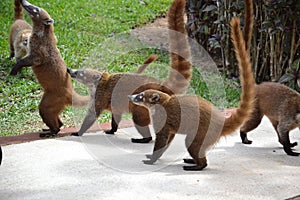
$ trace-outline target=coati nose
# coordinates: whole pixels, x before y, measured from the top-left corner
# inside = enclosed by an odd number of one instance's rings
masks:
[[[76,78],[77,76],[77,71],[73,70],[69,68],[67,68],[67,73],[69,73],[70,74],[72,78]]]

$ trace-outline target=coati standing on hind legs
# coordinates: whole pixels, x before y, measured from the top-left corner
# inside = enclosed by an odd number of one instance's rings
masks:
[[[135,105],[129,102],[129,109],[128,106],[128,95],[140,92],[147,89],[154,89],[159,90],[171,95],[175,93],[178,94],[183,93],[188,86],[192,73],[191,71],[192,67],[190,61],[190,48],[185,34],[184,11],[180,6],[171,6],[168,15],[170,52],[171,62],[171,68],[168,79],[162,83],[155,79],[142,75],[125,73],[109,74],[105,72],[100,72],[90,69],[79,70],[77,71],[69,70],[71,76],[80,82],[88,86],[94,85],[95,95],[91,100],[88,112],[80,129],[79,132],[74,133],[73,135],[81,136],[96,120],[104,109],[112,112],[112,128],[105,133],[112,134],[117,131],[118,125],[121,119],[122,113],[130,111],[133,117],[133,121],[136,128],[143,138],[140,139],[132,138],[132,142],[137,143],[149,143],[152,139],[148,125],[150,124],[150,118],[148,110],[143,107]],[[175,3],[184,5],[185,1],[180,1]],[[92,77],[97,77],[98,74],[98,79]]]
[[[143,106],[149,109],[152,117],[153,126],[156,134],[156,138],[154,146],[153,154],[147,156],[150,160],[143,161],[146,164],[153,164],[156,160],[160,158],[173,139],[176,133],[183,134],[187,134],[185,139],[186,147],[192,159],[184,159],[184,163],[197,164],[194,166],[184,166],[184,170],[201,170],[207,166],[206,151],[218,141],[222,137],[233,133],[250,115],[253,108],[254,94],[254,87],[255,83],[252,70],[250,58],[246,49],[242,33],[240,29],[240,22],[238,18],[231,19],[231,35],[236,51],[236,55],[239,65],[242,88],[241,101],[239,107],[236,112],[232,114],[229,118],[225,118],[223,113],[219,112],[212,104],[199,97],[191,95],[169,95],[160,91],[154,90],[147,90],[135,95],[128,96],[133,103]],[[175,0],[177,3],[179,0]]]
[[[32,69],[44,90],[43,96],[39,106],[39,112],[45,124],[49,127],[49,131],[48,131],[39,135],[42,137],[55,136],[60,130],[60,128],[63,124],[59,117],[60,113],[64,110],[65,106],[69,105],[76,106],[84,106],[88,104],[89,96],[82,97],[74,91],[70,76],[67,72],[67,69],[64,61],[61,56],[59,51],[56,46],[56,38],[54,34],[53,20],[45,10],[31,4],[25,0],[21,0],[21,4],[32,20],[33,26],[32,34],[31,34],[29,42],[29,51],[27,56],[18,61],[10,72],[10,75],[15,75],[24,67],[32,66]]]
[[[295,128],[300,127],[300,95],[295,91],[281,84],[272,82],[266,82],[255,86],[256,99],[254,109],[250,118],[243,125],[240,130],[240,136],[243,144],[251,144],[252,142],[247,137],[247,133],[256,128],[260,123],[265,114],[271,122],[278,135],[279,141],[283,146],[284,150],[288,155],[293,156],[298,156],[299,153],[294,152],[290,149],[298,144],[296,143],[298,142],[290,143],[289,135],[289,131]],[[253,21],[253,9],[252,0],[246,0],[245,11],[245,25],[244,36],[246,43],[246,49],[249,51],[251,44],[251,40]]]
[[[20,0],[14,0],[14,22],[11,27],[10,32],[9,38],[10,50],[10,54],[9,58],[11,58],[15,57],[17,61],[24,57],[28,52],[28,45],[29,41],[28,41],[32,31],[32,27],[24,20],[24,18],[21,5]]]

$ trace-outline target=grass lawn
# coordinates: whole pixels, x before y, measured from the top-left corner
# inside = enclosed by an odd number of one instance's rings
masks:
[[[46,9],[54,20],[55,32],[58,42],[58,47],[68,67],[75,68],[85,68],[94,53],[104,41],[120,33],[129,32],[131,28],[141,26],[151,21],[166,12],[170,4],[171,0],[158,0],[154,1],[148,0],[141,1],[137,0],[92,0],[86,1],[82,0],[72,1],[50,0],[32,0],[30,2]],[[36,80],[30,68],[23,69],[21,73],[14,77],[8,76],[10,70],[15,62],[15,60],[8,60],[9,52],[9,47],[8,40],[10,27],[13,21],[13,0],[0,1],[0,17],[2,26],[0,26],[0,116],[1,120],[0,129],[0,136],[19,134],[35,131],[40,131],[42,127],[45,127],[38,113],[38,106],[43,92]],[[100,62],[111,72],[129,72],[134,71],[143,61],[146,57],[152,53],[157,53],[160,57],[154,65],[160,65],[168,63],[168,52],[155,49],[140,49],[112,58],[104,58],[105,62]],[[78,111],[74,112],[74,108],[68,108],[62,113],[61,117],[66,127],[72,126],[80,124],[80,120],[76,122]],[[229,107],[235,107],[238,101],[239,89],[232,88],[230,84],[226,84],[226,92],[229,103],[224,106]],[[192,83],[192,88],[197,88],[195,92],[207,99],[211,98],[204,84],[201,84],[199,76],[194,76]],[[111,115],[106,113],[99,118],[99,122],[109,121]],[[25,15],[27,21],[31,23],[29,17]],[[108,56],[111,52],[106,52]]]

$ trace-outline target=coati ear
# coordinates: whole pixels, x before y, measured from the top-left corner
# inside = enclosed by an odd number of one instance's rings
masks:
[[[159,101],[160,99],[160,95],[157,93],[153,93],[149,100],[150,103],[155,103]]]
[[[43,23],[46,25],[50,25],[54,23],[54,20],[50,18],[43,20]]]
[[[101,74],[95,74],[97,75],[93,75],[93,79],[96,80],[100,80],[102,76]]]

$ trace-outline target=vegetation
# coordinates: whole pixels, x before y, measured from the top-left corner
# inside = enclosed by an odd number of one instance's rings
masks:
[[[254,11],[255,19],[251,50],[251,56],[253,64],[255,78],[257,82],[268,81],[278,81],[287,83],[292,87],[299,90],[300,83],[299,78],[300,38],[300,21],[299,17],[300,11],[300,2],[296,0],[270,0],[266,1],[254,1]],[[227,77],[236,77],[238,73],[234,54],[229,34],[230,30],[229,22],[233,16],[239,16],[243,18],[244,5],[243,0],[208,1],[202,0],[188,0],[188,25],[189,35],[197,40],[213,57],[221,69]]]
[[[167,66],[169,61],[168,52],[162,50],[150,48],[141,48],[130,51],[118,52],[122,47],[118,47],[116,43],[111,43],[109,39],[114,38],[121,33],[128,33],[131,28],[141,26],[164,14],[167,10],[170,4],[171,0],[158,0],[154,1],[146,0],[142,1],[130,0],[104,0],[100,1],[96,0],[84,1],[85,0],[69,1],[54,0],[42,1],[31,0],[30,2],[46,9],[54,20],[55,32],[58,42],[58,47],[68,67],[77,68],[95,67],[100,70],[106,70],[110,72],[132,72],[141,64],[146,57],[153,53],[159,54],[159,59],[154,63],[144,72],[159,77],[161,72],[156,70],[166,68],[160,66]],[[38,113],[38,105],[43,93],[42,89],[36,80],[30,68],[23,69],[21,73],[14,77],[8,75],[16,60],[8,60],[9,52],[8,36],[10,27],[13,21],[13,0],[8,1],[0,1],[0,16],[2,24],[0,28],[0,114],[1,121],[0,126],[0,136],[20,134],[35,131],[40,131],[42,127],[45,127]],[[60,115],[65,126],[68,127],[80,124],[85,111],[72,108],[68,108]],[[209,89],[205,86],[205,82],[200,82],[197,75],[195,75],[192,82],[192,87],[199,88],[194,92],[205,97],[211,98]],[[239,92],[228,83],[225,87],[231,103],[226,105],[230,107],[236,106]],[[80,84],[73,82],[76,89],[81,93],[87,93],[86,89]],[[99,118],[99,122],[104,122],[110,120],[110,114],[105,113]],[[31,23],[29,17],[25,14],[26,20]],[[120,43],[124,42],[120,38]],[[104,46],[111,44],[111,46]]]

